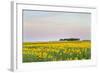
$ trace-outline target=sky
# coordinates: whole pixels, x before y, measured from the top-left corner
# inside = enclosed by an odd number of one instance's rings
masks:
[[[26,42],[44,41],[56,41],[60,39],[67,38],[80,38],[82,40],[90,40],[91,38],[91,14],[89,13],[83,13],[67,12],[62,12],[46,11],[41,11],[23,10],[23,41]]]

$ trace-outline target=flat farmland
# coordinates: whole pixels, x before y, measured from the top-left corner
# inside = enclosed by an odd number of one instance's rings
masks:
[[[53,61],[60,61],[75,60],[86,60],[91,59],[91,41],[52,41],[52,42],[50,41],[48,42],[23,42],[22,54],[23,60],[24,63],[31,62],[38,62]]]

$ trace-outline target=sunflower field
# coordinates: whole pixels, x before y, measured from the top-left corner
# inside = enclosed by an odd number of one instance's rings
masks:
[[[91,42],[89,41],[56,41],[52,42],[23,42],[22,54],[23,60],[24,63],[29,62],[38,62],[53,61],[63,61],[67,60],[65,61],[70,60],[86,60],[91,59]]]

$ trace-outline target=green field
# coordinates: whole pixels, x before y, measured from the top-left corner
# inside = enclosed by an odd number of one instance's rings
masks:
[[[53,42],[23,42],[23,46],[22,53],[23,61],[24,63],[31,62],[37,62],[52,61],[56,61],[71,60],[86,60],[91,59],[91,42],[89,41],[55,41]]]

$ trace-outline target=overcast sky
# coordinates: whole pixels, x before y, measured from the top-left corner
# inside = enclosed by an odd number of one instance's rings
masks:
[[[82,40],[90,40],[91,38],[91,29],[90,25],[91,19],[90,20],[91,16],[90,18],[91,14],[89,13],[80,13],[64,12],[58,12],[42,11],[38,11],[24,10],[23,13],[23,40],[24,42],[45,41],[55,41],[60,39],[61,38],[80,38]]]

